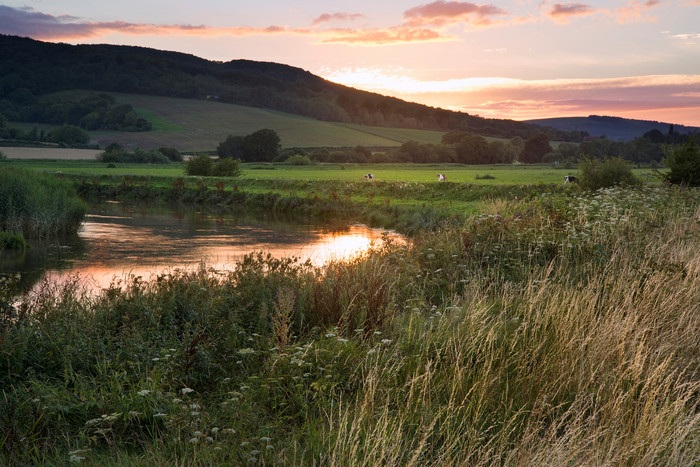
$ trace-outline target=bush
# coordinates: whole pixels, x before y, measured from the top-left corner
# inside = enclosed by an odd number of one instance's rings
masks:
[[[201,154],[191,158],[185,165],[185,174],[190,175],[207,176],[212,174],[214,164],[212,159],[209,155],[205,154]]]
[[[213,170],[213,175],[225,177],[236,177],[241,175],[241,170],[239,165],[239,161],[231,158],[222,158],[214,165]]]
[[[585,189],[592,190],[609,187],[617,185],[636,185],[640,184],[640,180],[632,173],[632,169],[630,163],[620,158],[610,158],[604,161],[595,159],[583,158],[579,165],[579,172],[578,181],[581,187]]]
[[[667,155],[665,165],[670,169],[670,173],[665,176],[667,181],[673,184],[680,184],[692,186],[700,186],[700,147],[695,140],[690,140],[683,145],[672,148]]]
[[[298,166],[303,165],[311,165],[312,161],[306,156],[298,154],[297,154],[288,158],[285,162],[286,164]]]

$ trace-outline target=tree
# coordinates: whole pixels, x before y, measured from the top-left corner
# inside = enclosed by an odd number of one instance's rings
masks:
[[[640,183],[640,180],[634,176],[629,162],[617,157],[604,160],[586,158],[582,159],[579,165],[579,171],[578,182],[583,189],[595,190],[621,184],[636,185]]]
[[[470,134],[463,137],[455,147],[457,159],[457,163],[468,164],[483,164],[491,162],[490,150],[488,141],[482,136],[473,134]]]
[[[89,141],[89,134],[77,126],[69,125],[64,125],[49,132],[49,140],[53,142],[66,144],[70,146],[83,145],[87,144]]]
[[[183,159],[183,157],[179,150],[169,147],[161,147],[157,150],[171,161],[176,162],[181,162]]]
[[[238,136],[229,135],[223,142],[219,143],[217,150],[217,155],[221,158],[226,158],[243,159],[244,155],[243,142],[244,144],[244,137]]]
[[[276,132],[270,129],[261,129],[244,137],[243,144],[243,161],[271,161],[279,154],[280,139]]]
[[[700,147],[696,140],[690,140],[681,146],[677,146],[669,150],[668,154],[665,160],[665,164],[671,171],[665,176],[669,182],[675,184],[682,184],[692,186],[700,186]]]
[[[223,177],[236,177],[241,175],[241,171],[238,160],[231,158],[223,158],[218,161],[214,166],[212,171],[213,175]]]
[[[207,176],[212,174],[213,168],[213,160],[209,155],[205,154],[201,154],[191,158],[185,165],[185,174],[190,175]]]
[[[522,151],[519,157],[519,161],[525,163],[537,163],[541,162],[544,155],[552,151],[552,147],[549,143],[549,138],[543,133],[537,133],[526,140]]]

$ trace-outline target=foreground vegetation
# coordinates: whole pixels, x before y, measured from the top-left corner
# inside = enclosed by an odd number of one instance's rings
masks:
[[[700,461],[700,333],[699,192],[658,186],[632,189],[614,188],[591,193],[542,191],[535,197],[508,199],[482,197],[478,215],[424,234],[409,246],[387,244],[349,263],[333,263],[323,268],[253,253],[230,271],[173,272],[147,284],[137,277],[95,295],[83,291],[77,281],[58,288],[48,283],[35,295],[13,303],[7,299],[14,279],[6,277],[0,285],[0,386],[0,459],[7,464],[81,463],[123,465],[184,464],[501,465],[691,465]]]

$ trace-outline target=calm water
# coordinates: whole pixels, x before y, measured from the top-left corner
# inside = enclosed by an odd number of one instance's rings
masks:
[[[198,268],[203,262],[209,267],[221,270],[232,269],[242,256],[254,251],[268,252],[277,257],[295,256],[319,265],[331,259],[345,259],[367,249],[372,242],[379,243],[384,233],[398,241],[404,241],[400,235],[380,229],[373,229],[360,225],[338,228],[326,225],[245,217],[229,214],[142,208],[113,203],[91,209],[77,237],[37,245],[21,253],[4,251],[0,256],[0,272],[22,272],[23,287],[26,291],[42,280],[63,281],[66,277],[78,275],[90,288],[106,288],[115,279],[127,279],[131,274],[147,280],[155,275],[177,268]]]

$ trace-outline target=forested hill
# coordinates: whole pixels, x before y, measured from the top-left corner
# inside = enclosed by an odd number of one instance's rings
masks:
[[[66,90],[79,89],[199,99],[214,99],[224,102],[278,110],[323,120],[392,127],[443,130],[459,129],[485,135],[509,137],[518,136],[527,137],[542,129],[530,124],[508,120],[488,119],[409,102],[332,83],[299,68],[275,63],[240,60],[221,62],[209,61],[192,55],[140,47],[108,45],[75,45],[48,43],[15,36],[0,35],[0,113],[11,119],[22,119],[19,109],[47,94]],[[550,136],[562,139],[571,139],[564,131]]]

